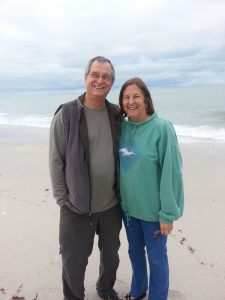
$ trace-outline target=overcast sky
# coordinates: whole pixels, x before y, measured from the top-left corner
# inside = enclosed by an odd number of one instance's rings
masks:
[[[162,87],[175,86],[225,85],[225,0],[97,0],[0,0],[0,91],[37,90],[71,90],[83,87],[84,71],[88,60],[97,55],[103,55],[110,59],[116,68],[116,80],[115,85],[119,87],[123,82],[133,76],[140,76],[151,86],[157,86]]]

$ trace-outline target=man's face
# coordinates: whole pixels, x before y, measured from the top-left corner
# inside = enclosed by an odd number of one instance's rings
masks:
[[[91,66],[89,74],[85,76],[86,88],[86,93],[88,97],[93,98],[98,98],[101,100],[105,100],[105,99],[111,88],[113,83],[112,80],[112,70],[109,63],[105,63],[96,61],[95,60]]]

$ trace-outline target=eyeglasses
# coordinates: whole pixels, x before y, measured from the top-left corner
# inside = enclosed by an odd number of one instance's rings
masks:
[[[100,75],[99,73],[94,72],[87,74],[93,79],[97,80],[101,78],[102,80],[106,82],[110,82],[112,81],[112,77],[110,75],[106,74]]]
[[[136,95],[130,96],[126,95],[122,97],[122,99],[125,103],[125,101],[130,101],[130,99],[133,99],[134,101],[138,101],[144,98],[143,97],[143,96],[138,94],[134,94]]]

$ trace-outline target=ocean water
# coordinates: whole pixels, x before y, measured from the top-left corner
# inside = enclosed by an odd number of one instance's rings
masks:
[[[166,119],[171,120],[174,125],[180,143],[184,143],[204,141],[210,141],[225,142],[225,87],[218,86],[212,87],[159,88],[150,88],[151,93],[155,109],[160,116]],[[20,139],[20,132],[26,132],[27,138],[31,138],[40,137],[43,132],[48,132],[53,115],[58,106],[62,103],[73,100],[79,95],[83,93],[83,91],[74,90],[69,92],[25,92],[17,94],[0,94],[0,141],[7,139]],[[118,103],[118,99],[119,89],[113,89],[107,98],[114,103]]]

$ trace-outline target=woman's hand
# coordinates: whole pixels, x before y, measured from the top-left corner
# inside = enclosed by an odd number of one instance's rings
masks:
[[[162,235],[167,235],[171,233],[173,229],[173,223],[169,224],[167,224],[160,222],[160,230]]]

